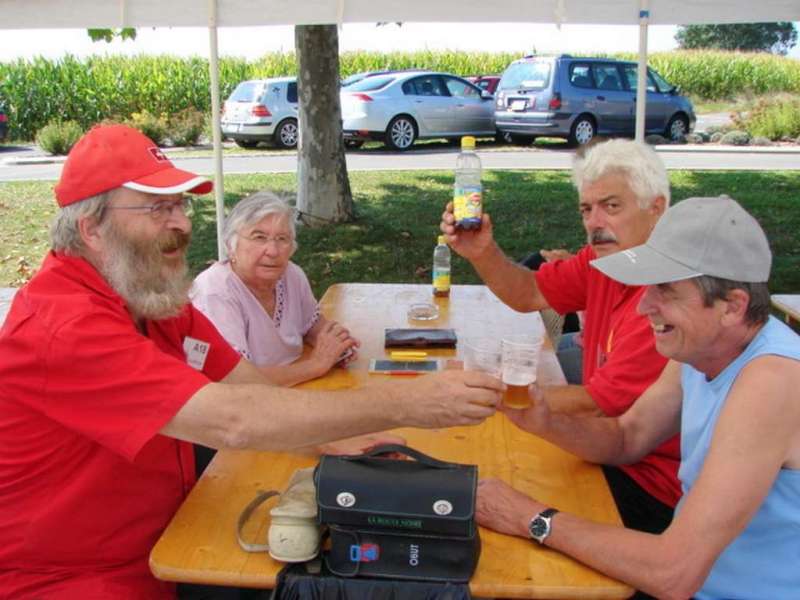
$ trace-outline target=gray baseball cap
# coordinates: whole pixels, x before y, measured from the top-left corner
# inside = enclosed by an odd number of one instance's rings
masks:
[[[692,198],[682,201],[667,210],[657,223],[646,243],[593,261],[591,265],[613,279],[628,285],[651,285],[682,280],[705,275],[741,282],[768,282],[772,256],[766,236],[757,221],[734,200],[725,195],[717,197]]]

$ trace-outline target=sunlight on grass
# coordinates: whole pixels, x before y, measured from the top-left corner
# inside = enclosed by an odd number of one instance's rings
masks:
[[[301,228],[298,235],[299,248],[293,260],[304,268],[317,296],[335,282],[430,282],[431,255],[436,242],[440,213],[452,194],[453,175],[446,171],[393,172],[355,172],[350,175],[356,213],[354,222],[315,229]],[[489,171],[484,177],[486,211],[492,215],[497,242],[511,258],[518,259],[539,248],[579,248],[586,240],[577,210],[577,195],[566,171]],[[771,284],[772,292],[798,292],[800,284],[800,172],[671,171],[673,202],[694,196],[732,195],[757,217],[766,230],[775,256]],[[48,250],[48,224],[55,211],[51,182],[0,183],[0,286],[19,286],[29,279]],[[213,199],[209,196],[199,205],[193,220],[193,238],[188,255],[191,271],[196,274],[216,258],[216,229]],[[230,175],[225,178],[225,202],[228,209],[244,195],[266,188],[290,199],[296,188],[296,174],[261,174],[253,175]],[[453,283],[479,283],[477,275],[466,261],[453,255]]]

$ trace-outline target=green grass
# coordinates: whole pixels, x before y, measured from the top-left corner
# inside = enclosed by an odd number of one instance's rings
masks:
[[[318,296],[334,282],[429,282],[431,260],[440,214],[452,191],[452,174],[448,172],[417,171],[413,172],[355,172],[350,175],[357,214],[355,222],[314,229],[301,228],[295,261],[305,269]],[[484,176],[486,207],[494,219],[497,241],[511,257],[519,258],[538,248],[559,247],[577,249],[585,240],[577,211],[577,197],[566,172],[546,171],[489,171]],[[670,173],[674,200],[727,193],[741,202],[764,226],[775,254],[771,284],[772,292],[800,292],[800,172],[702,172],[674,171]],[[0,183],[0,286],[19,286],[30,277],[47,250],[47,225],[56,208],[52,196],[52,182]],[[194,236],[188,257],[194,274],[215,258],[216,249],[213,201],[209,198],[194,217]],[[265,188],[291,195],[297,187],[294,174],[226,176],[226,205],[231,206],[244,195]],[[453,283],[478,283],[478,278],[472,268],[458,256],[453,259]]]

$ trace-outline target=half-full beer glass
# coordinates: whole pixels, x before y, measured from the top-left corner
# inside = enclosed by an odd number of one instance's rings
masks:
[[[543,334],[523,334],[502,338],[502,380],[506,387],[503,398],[504,404],[511,408],[527,408],[530,404],[530,398],[528,392],[528,386],[536,381],[539,354],[543,340]]]

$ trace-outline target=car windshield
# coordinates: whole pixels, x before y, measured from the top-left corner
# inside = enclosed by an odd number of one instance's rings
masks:
[[[370,74],[366,73],[357,73],[351,75],[347,77],[341,81],[341,87],[346,87],[351,85],[365,78]]]
[[[362,92],[378,90],[393,82],[395,78],[392,76],[373,76],[371,77],[367,77],[350,85],[347,86],[347,92]]]
[[[551,70],[551,63],[544,61],[524,61],[526,62],[515,63],[508,67],[503,74],[498,87],[501,89],[530,89],[539,90],[544,89],[549,85]]]
[[[649,69],[649,73],[652,78],[655,82],[658,87],[660,92],[664,93],[668,93],[673,90],[673,86],[663,79],[655,70]]]
[[[261,82],[253,81],[247,81],[239,84],[230,97],[229,100],[235,102],[254,102],[262,88]]]

